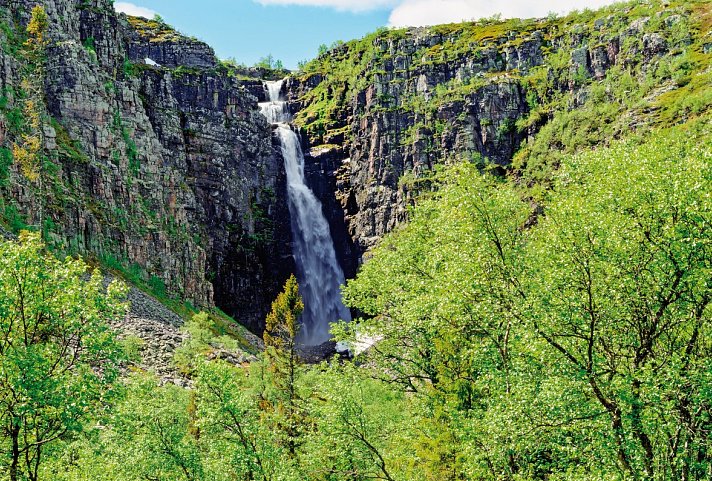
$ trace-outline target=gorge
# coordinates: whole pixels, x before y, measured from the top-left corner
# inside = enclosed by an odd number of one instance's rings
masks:
[[[43,206],[45,236],[55,251],[85,255],[160,294],[196,307],[218,307],[259,334],[270,304],[290,273],[301,269],[293,256],[294,237],[283,151],[257,104],[271,101],[258,72],[218,60],[209,45],[182,34],[161,21],[116,15],[109,0],[42,0],[49,18],[44,87],[44,145],[48,154],[42,192],[11,161],[2,170],[0,215],[9,231],[40,223],[36,214]],[[656,2],[558,18],[485,21],[415,29],[386,30],[336,46],[290,75],[279,89],[287,104],[273,105],[275,118],[294,112],[294,131],[304,149],[304,180],[323,207],[339,265],[347,279],[354,277],[368,250],[401,222],[437,166],[464,159],[536,189],[544,185],[560,157],[596,142],[606,144],[631,132],[698,114],[701,106],[692,104],[705,82],[695,71],[710,42],[699,32],[706,13],[698,3],[662,4]],[[25,130],[16,120],[26,105],[19,87],[34,69],[18,54],[34,0],[2,0],[0,18],[8,28],[3,31],[0,65],[3,159]]]
[[[304,157],[299,138],[288,123],[291,119],[286,102],[280,98],[284,81],[265,82],[265,89],[268,93],[268,101],[260,104],[261,111],[270,123],[274,124],[284,160],[287,182],[287,193],[291,220],[293,244],[293,254],[296,264],[301,293],[305,307],[301,319],[300,341],[307,345],[318,345],[330,340],[329,324],[333,322],[351,320],[351,315],[341,301],[340,286],[345,283],[344,274],[336,258],[329,226],[322,211],[322,205],[305,182],[304,165]]]
[[[637,0],[537,19],[488,18],[430,27],[382,28],[362,38],[335,43],[291,72],[272,61],[250,67],[218,58],[211,47],[156,18],[119,15],[112,0],[0,0],[0,478],[12,481],[644,481],[709,481],[712,477],[712,2],[708,0]],[[338,5],[346,2],[314,0],[238,0],[261,14],[267,3]],[[267,27],[250,44],[263,49]]]

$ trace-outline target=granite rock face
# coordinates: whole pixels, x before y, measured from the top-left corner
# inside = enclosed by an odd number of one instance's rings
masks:
[[[375,38],[374,47],[385,60],[369,84],[358,92],[346,104],[341,116],[341,124],[334,127],[335,133],[316,138],[305,135],[307,144],[313,146],[311,159],[333,180],[335,190],[322,196],[322,203],[331,206],[331,217],[337,221],[345,218],[345,229],[351,239],[350,245],[344,242],[345,253],[358,263],[365,252],[404,219],[411,194],[402,179],[417,176],[432,169],[433,165],[453,156],[485,157],[496,164],[507,165],[524,137],[515,131],[514,122],[528,112],[524,88],[506,72],[516,69],[523,70],[542,64],[542,33],[534,32],[516,46],[494,47],[464,54],[447,62],[422,62],[422,50],[446,46],[452,40],[446,35],[434,34],[427,29],[414,29],[401,39]],[[425,114],[407,105],[414,98],[432,100],[440,86],[454,82],[482,83],[481,88],[473,89],[459,99],[443,103],[437,110],[435,118],[426,122]],[[318,87],[324,78],[318,74],[304,78],[291,78],[287,88],[293,111],[309,107],[303,100],[306,93]],[[337,50],[329,54],[336,56],[344,55]],[[433,130],[432,123],[439,125],[438,131]]]
[[[283,282],[294,269],[283,160],[272,129],[260,114],[256,103],[267,98],[259,76],[279,74],[228,66],[216,59],[212,48],[158,21],[116,15],[110,0],[41,0],[50,18],[45,87],[47,111],[52,120],[43,132],[47,156],[42,186],[24,179],[12,164],[9,183],[0,178],[1,214],[5,218],[43,227],[55,249],[94,256],[104,263],[138,276],[153,288],[203,306],[217,306],[257,332]],[[606,79],[613,68],[644,71],[675,48],[668,30],[683,32],[684,17],[667,11],[665,18],[599,18],[584,25],[561,25],[542,19],[517,23],[497,22],[476,28],[455,25],[382,32],[357,42],[337,46],[319,58],[331,67],[290,77],[282,91],[302,128],[307,182],[322,202],[345,276],[353,277],[365,253],[403,220],[420,187],[418,181],[437,165],[454,161],[474,161],[500,172],[508,168],[517,152],[551,120],[551,111],[536,111],[542,96],[565,96],[565,109],[576,109],[590,98],[589,83]],[[24,102],[17,88],[32,71],[17,53],[21,41],[0,29],[0,99],[0,145],[6,149],[20,138],[23,130],[11,121]],[[0,0],[0,21],[22,33],[36,0]],[[546,81],[546,93],[532,89],[532,74]],[[329,81],[347,67],[349,71],[339,84]]]
[[[571,110],[580,107],[588,97],[587,83],[603,80],[614,66],[644,71],[671,50],[664,33],[643,33],[648,18],[625,18],[625,12],[618,18],[599,19],[589,25],[567,25],[564,29],[549,19],[530,20],[508,28],[506,21],[476,28],[447,26],[378,33],[363,41],[337,46],[315,61],[321,66],[291,78],[286,86],[292,112],[306,111],[301,120],[312,170],[322,170],[334,190],[316,188],[338,232],[346,231],[351,241],[337,243],[343,257],[356,264],[388,232],[405,219],[414,194],[413,183],[438,164],[468,159],[502,172],[511,164],[515,153],[551,119],[548,112],[534,113],[541,95],[568,95]],[[530,74],[549,80],[548,92],[530,91]],[[339,82],[329,81],[342,69],[355,69],[357,78]],[[669,24],[680,15],[668,15],[662,25]],[[325,106],[315,112],[315,102]]]
[[[125,30],[126,53],[131,61],[138,62],[144,62],[148,59],[164,67],[173,68],[183,67],[188,68],[213,68],[217,66],[218,62],[213,49],[206,44],[195,39],[186,37],[159,21],[152,20],[148,21],[134,17],[126,18],[132,28]]]
[[[48,160],[43,171],[43,186],[26,180],[12,164],[9,182],[0,185],[1,207],[29,226],[43,223],[49,240],[57,250],[87,255],[138,276],[151,287],[186,300],[197,306],[218,306],[258,332],[271,302],[293,268],[283,162],[273,145],[271,128],[258,112],[255,81],[244,86],[219,65],[211,48],[155,22],[115,14],[110,0],[42,0],[50,21],[46,67],[46,110],[52,121],[44,135]],[[21,138],[21,131],[11,132],[6,119],[23,106],[18,89],[28,70],[21,57],[9,47],[0,51],[0,88],[7,105],[1,113],[0,136],[6,149]],[[2,21],[22,33],[36,0],[0,0]],[[11,45],[12,38],[3,38],[3,45]]]

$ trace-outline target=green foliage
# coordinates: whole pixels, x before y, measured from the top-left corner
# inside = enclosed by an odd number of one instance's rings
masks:
[[[19,242],[0,243],[0,322],[2,333],[0,337],[0,356],[2,371],[0,382],[0,442],[3,447],[0,468],[13,481],[21,479],[37,480],[44,446],[82,428],[82,421],[109,401],[117,388],[118,364],[121,359],[120,351],[107,323],[125,314],[126,306],[121,301],[126,291],[124,285],[113,282],[104,293],[101,274],[95,270],[88,281],[82,279],[88,268],[83,261],[69,258],[62,262],[46,252],[37,234],[21,233]]]
[[[87,37],[83,43],[84,48],[95,52],[95,41],[93,37]]]
[[[3,16],[0,20],[0,45],[4,53],[5,53],[13,57],[17,57],[25,40],[24,36],[19,32],[14,23],[10,18],[9,12],[3,9],[0,12]]]
[[[101,417],[101,426],[88,432],[86,436],[62,447],[62,454],[44,474],[52,479],[75,481],[90,479],[101,481],[114,481],[130,479],[201,480],[204,472],[197,445],[198,440],[188,432],[193,419],[190,409],[191,397],[190,392],[173,385],[159,386],[154,378],[144,375],[135,375],[129,379],[126,396],[113,411]]]
[[[26,122],[25,117],[23,111],[21,107],[15,107],[7,109],[3,112],[7,126],[8,130],[11,134],[19,136],[25,129]],[[7,98],[2,102],[7,106]],[[1,108],[5,109],[5,106],[0,106]]]
[[[289,71],[285,69],[282,61],[273,57],[272,54],[268,54],[267,56],[260,58],[258,62],[254,65],[252,71],[257,70],[261,78],[269,80],[275,80],[283,78],[288,75]],[[240,71],[239,67],[236,71]]]
[[[27,219],[19,213],[17,206],[14,202],[3,202],[3,199],[0,199],[0,207],[2,207],[2,218],[13,233],[18,233],[22,230],[28,230]]]
[[[13,162],[12,152],[9,148],[5,147],[0,147],[0,187],[6,186],[9,178],[9,168]]]
[[[166,298],[166,289],[165,282],[158,276],[153,275],[149,278],[148,285],[152,292],[157,296],[161,298]]]
[[[272,347],[277,350],[289,350],[291,354],[294,349],[295,343],[299,328],[299,318],[304,309],[304,305],[299,292],[296,279],[293,274],[285,283],[284,291],[279,295],[272,305],[272,311],[267,315],[264,337],[266,346]]]
[[[130,136],[127,130],[124,129],[122,133],[123,133],[124,140],[126,147],[126,154],[129,162],[128,166],[130,171],[134,176],[138,176],[140,172],[140,161],[138,157],[138,152],[136,144],[134,140]]]
[[[145,344],[145,341],[139,337],[134,335],[129,335],[122,339],[121,340],[121,346],[123,350],[125,357],[130,361],[136,362],[140,361],[140,354],[141,350]]]
[[[123,74],[125,78],[133,78],[138,76],[140,70],[138,66],[132,62],[128,58],[125,58],[122,66]]]
[[[710,188],[711,184],[709,131],[699,135],[687,127],[668,132],[657,131],[654,144],[627,142],[563,160],[539,218],[514,189],[480,174],[466,164],[445,172],[439,192],[418,205],[408,226],[389,236],[345,291],[347,303],[373,317],[356,324],[352,336],[375,335],[384,336],[369,360],[378,366],[375,373],[421,400],[428,411],[424,421],[421,464],[429,479],[445,479],[447,469],[464,479],[705,479],[710,468],[705,437],[712,404],[706,387],[712,346],[709,341],[712,255]]]
[[[95,41],[93,37],[89,37],[82,43],[92,63],[96,63],[98,62],[96,49],[94,43]]]
[[[255,384],[259,373],[234,368],[224,363],[206,364],[201,365],[197,380],[197,410],[201,435],[210,439],[208,458],[221,461],[213,466],[215,472],[241,479],[269,480],[276,479],[294,479],[292,465],[287,459],[285,448],[274,438],[274,431],[267,428],[259,392],[259,386]],[[213,473],[214,479],[226,479]]]
[[[56,134],[56,139],[59,156],[63,159],[78,164],[85,164],[89,162],[88,157],[84,151],[83,147],[79,141],[71,137],[69,133],[59,122],[54,119],[51,119],[51,124]]]
[[[292,458],[296,453],[296,449],[299,442],[300,432],[304,414],[300,407],[301,401],[297,387],[297,383],[300,372],[299,360],[297,352],[297,337],[299,329],[299,319],[304,309],[304,305],[298,289],[296,277],[292,274],[285,284],[284,290],[273,303],[271,312],[267,316],[263,338],[265,343],[266,362],[272,375],[272,383],[276,393],[273,399],[266,399],[265,407],[273,414],[275,424],[284,434],[284,441]]]
[[[317,384],[319,401],[312,402],[309,411],[318,428],[308,433],[304,448],[306,455],[301,458],[302,469],[311,475],[307,479],[346,479],[350,480],[371,479],[418,479],[396,471],[414,460],[411,445],[403,440],[410,438],[412,425],[402,393],[392,390],[389,386],[369,378],[367,372],[351,364],[334,364],[316,375],[314,380]]]
[[[174,362],[182,372],[190,374],[194,373],[197,364],[209,353],[217,349],[240,352],[240,342],[234,334],[226,332],[218,321],[217,317],[206,312],[201,312],[192,316],[182,329],[189,336],[176,351]]]
[[[165,22],[160,15],[152,19],[147,19],[140,17],[128,16],[128,21],[131,27],[143,38],[152,43],[180,42],[183,41],[195,41],[195,39],[185,37],[179,32]]]

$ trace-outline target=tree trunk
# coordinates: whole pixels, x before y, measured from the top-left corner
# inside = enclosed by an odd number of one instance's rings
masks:
[[[18,481],[18,468],[20,460],[19,438],[20,432],[20,426],[13,423],[11,429],[12,453],[12,460],[10,468],[10,481]]]
[[[642,410],[642,404],[640,400],[640,393],[641,383],[638,379],[634,379],[632,383],[632,392],[633,396],[632,407],[632,426],[633,432],[644,451],[644,462],[646,478],[652,480],[654,473],[654,452],[651,440],[645,431],[641,420]]]

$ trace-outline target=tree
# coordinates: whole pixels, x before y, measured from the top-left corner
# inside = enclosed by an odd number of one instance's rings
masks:
[[[266,319],[266,325],[263,337],[266,349],[265,354],[277,396],[273,406],[279,417],[278,423],[286,435],[286,441],[291,455],[295,453],[301,415],[298,408],[297,380],[299,361],[297,349],[297,337],[299,329],[299,317],[304,309],[304,305],[299,290],[296,278],[293,274],[285,283],[284,290],[272,304],[272,309]]]
[[[96,269],[87,280],[83,279],[89,267],[82,261],[69,258],[61,262],[45,251],[38,235],[23,232],[18,242],[0,242],[0,430],[5,455],[0,462],[7,471],[11,481],[22,479],[37,480],[44,447],[71,432],[81,430],[84,418],[110,401],[116,392],[121,351],[107,322],[125,315],[126,305],[122,302],[126,289],[122,283],[112,282],[105,291],[101,274]]]
[[[610,420],[609,434],[619,466],[630,479],[703,479],[712,467],[700,465],[699,459],[710,459],[706,440],[711,432],[712,399],[703,397],[706,390],[698,383],[707,381],[712,345],[709,340],[712,292],[712,258],[711,205],[709,168],[710,150],[678,134],[641,146],[626,142],[611,150],[571,159],[558,173],[555,193],[551,193],[547,215],[532,238],[529,251],[526,300],[531,307],[530,324],[561,363],[563,372],[596,402]],[[611,175],[611,167],[626,159],[625,175]]]
[[[419,201],[409,224],[386,239],[344,293],[347,303],[373,317],[355,327],[360,335],[383,335],[383,340],[369,353],[376,375],[412,394],[424,414],[421,467],[428,479],[548,479],[703,480],[712,473],[708,441],[712,430],[711,362],[712,234],[709,136],[689,127],[657,132],[653,141],[642,145],[638,139],[564,160],[544,201],[542,216],[511,185],[483,177],[472,165],[459,165],[446,172],[437,192]]]
[[[253,380],[259,376],[251,376],[248,369],[235,367],[223,361],[214,361],[201,364],[196,384],[198,412],[201,432],[205,437],[208,450],[224,460],[222,470],[228,470],[239,479],[262,481],[270,481],[276,475],[285,473],[287,463],[284,463],[285,448],[276,443],[273,430],[265,422],[264,413],[260,408],[260,400],[254,389]],[[225,453],[230,453],[226,459]]]
[[[196,436],[191,431],[194,414],[191,407],[192,392],[171,384],[160,386],[153,376],[139,375],[133,377],[129,383],[128,394],[113,414],[103,438],[107,455],[115,459],[127,458],[119,466],[115,475],[119,479],[141,479],[198,481],[204,478],[204,468]]]
[[[254,67],[270,70],[279,70],[283,69],[283,63],[280,59],[275,59],[272,54],[269,54],[265,57],[261,57]]]
[[[311,400],[309,411],[315,421],[316,428],[308,433],[304,448],[307,454],[302,457],[301,467],[308,473],[307,479],[350,480],[379,479],[389,481],[395,480],[394,467],[402,460],[412,459],[412,445],[404,442],[403,431],[413,424],[405,409],[404,396],[389,385],[369,378],[369,372],[351,363],[334,363],[321,369],[314,381],[317,385],[318,393]],[[412,479],[405,476],[400,479]]]

